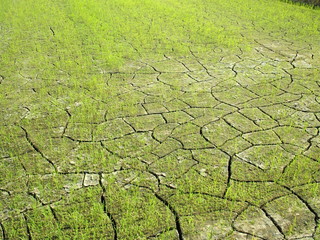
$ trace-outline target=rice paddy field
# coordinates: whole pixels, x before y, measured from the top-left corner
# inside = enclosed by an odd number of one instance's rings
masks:
[[[82,239],[134,240],[150,239],[167,240],[320,240],[320,8],[274,0],[6,0],[0,0],[0,238],[5,240]]]

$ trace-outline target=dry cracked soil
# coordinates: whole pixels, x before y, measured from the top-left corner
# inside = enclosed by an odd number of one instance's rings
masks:
[[[320,133],[320,81],[319,77],[320,61],[319,46],[298,43],[285,39],[275,39],[271,36],[262,38],[256,37],[252,50],[231,50],[208,45],[208,54],[199,54],[195,45],[186,56],[178,57],[171,53],[150,56],[127,64],[118,72],[109,72],[98,67],[92,71],[100,72],[104,79],[93,86],[68,84],[68,75],[61,72],[61,79],[53,79],[47,89],[43,90],[36,85],[42,75],[35,77],[24,62],[19,63],[20,71],[16,77],[16,87],[3,98],[12,104],[3,107],[0,114],[3,128],[0,157],[1,161],[0,212],[0,235],[4,239],[58,239],[57,228],[64,232],[63,239],[76,239],[73,234],[83,232],[83,239],[271,239],[294,239],[313,240],[320,239],[319,221],[320,211]],[[7,76],[0,77],[0,88],[6,84]]]

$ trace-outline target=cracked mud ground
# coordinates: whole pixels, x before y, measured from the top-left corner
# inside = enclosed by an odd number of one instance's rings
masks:
[[[0,235],[4,239],[55,239],[63,233],[63,239],[75,239],[75,233],[83,237],[78,239],[181,239],[320,239],[319,219],[320,213],[320,77],[320,47],[307,43],[301,44],[285,39],[276,39],[271,36],[256,38],[252,50],[245,50],[240,47],[234,50],[208,45],[208,54],[199,54],[195,45],[186,56],[178,57],[171,53],[155,55],[129,63],[118,72],[110,72],[100,68],[98,63],[92,74],[100,73],[101,77],[93,82],[69,83],[70,73],[61,72],[61,79],[50,79],[51,85],[43,90],[39,82],[43,77],[17,56],[15,63],[19,69],[18,73],[0,76],[0,87],[11,86],[11,92],[5,92],[1,103],[0,165],[1,190]]]

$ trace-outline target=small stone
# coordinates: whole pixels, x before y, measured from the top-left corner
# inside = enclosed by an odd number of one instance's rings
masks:
[[[158,173],[156,174],[160,177],[166,177],[166,173]]]
[[[84,182],[84,186],[86,187],[89,186],[94,186],[99,184],[99,175],[97,174],[85,174]]]
[[[201,176],[205,177],[209,174],[206,173],[206,169],[200,169],[200,171],[199,171]]]

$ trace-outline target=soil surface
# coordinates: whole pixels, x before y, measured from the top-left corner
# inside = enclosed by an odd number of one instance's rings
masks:
[[[61,79],[52,80],[52,86],[44,92],[37,85],[38,79],[31,76],[32,69],[21,67],[15,83],[17,87],[6,93],[4,99],[12,104],[2,107],[0,117],[4,130],[1,135],[0,170],[1,181],[0,192],[0,235],[4,239],[44,239],[54,239],[58,228],[65,232],[65,239],[72,239],[74,232],[91,232],[91,238],[83,234],[83,239],[253,239],[296,239],[313,240],[320,239],[319,221],[320,211],[320,81],[319,77],[320,61],[319,46],[299,43],[285,39],[276,39],[271,36],[257,37],[251,50],[237,49],[231,50],[209,45],[207,54],[198,53],[195,45],[184,57],[178,57],[171,53],[156,55],[130,62],[117,72],[99,69],[104,79],[96,89],[68,84],[67,76],[61,73]],[[1,76],[0,87],[6,84],[6,76]],[[113,89],[111,93],[106,92],[102,86]],[[68,103],[65,108],[58,108],[62,103]],[[77,91],[78,97],[69,100]]]

